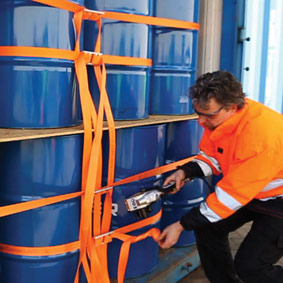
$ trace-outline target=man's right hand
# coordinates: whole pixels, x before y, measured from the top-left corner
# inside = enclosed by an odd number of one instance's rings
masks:
[[[176,191],[179,191],[185,183],[185,174],[184,170],[180,169],[179,169],[173,173],[173,174],[166,178],[166,179],[163,184],[163,186],[165,186],[172,182],[174,182],[176,185]]]

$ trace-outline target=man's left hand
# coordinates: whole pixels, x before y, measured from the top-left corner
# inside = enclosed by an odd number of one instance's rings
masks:
[[[180,222],[178,221],[166,227],[161,234],[157,240],[160,247],[163,248],[163,249],[172,247],[178,240],[181,233],[184,229]]]

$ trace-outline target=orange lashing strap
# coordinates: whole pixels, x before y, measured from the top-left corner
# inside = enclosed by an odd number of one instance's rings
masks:
[[[77,242],[73,242],[66,244],[56,246],[42,247],[24,247],[8,245],[4,244],[0,244],[0,252],[4,252],[9,254],[25,256],[47,256],[60,254],[74,251],[79,249],[80,247],[80,241],[75,241]]]
[[[13,204],[0,207],[0,217],[2,217],[22,212],[41,207],[52,204],[71,199],[78,197],[82,195],[82,192],[77,192],[73,193],[67,194],[57,196],[44,198],[35,200]]]
[[[36,2],[50,6],[61,9],[66,10],[70,12],[75,12],[73,13],[80,11],[80,10],[84,10],[84,7],[80,5],[75,3],[68,0],[55,0],[57,1],[51,0],[31,0],[35,2]]]
[[[146,16],[133,14],[120,13],[116,12],[110,12],[106,11],[100,16],[103,18],[118,20],[135,23],[136,23],[161,26],[175,28],[199,30],[200,25],[197,23],[171,19],[166,18],[162,18],[150,16]]]
[[[124,242],[123,243],[121,247],[121,249],[119,259],[118,268],[118,272],[117,276],[118,280],[118,283],[123,283],[126,269],[127,266],[129,253],[131,244],[145,239],[148,237],[152,237],[156,242],[160,234],[160,230],[156,228],[153,228],[140,235],[136,236],[132,236],[124,234],[116,233],[112,234],[112,238],[116,238]]]
[[[59,49],[39,47],[12,46],[0,46],[0,56],[11,56],[34,57],[51,58],[71,60],[75,60],[81,53],[81,52]],[[103,57],[105,64],[122,65],[150,66],[152,66],[152,59],[133,57],[129,57],[109,55],[101,55],[93,54],[89,52],[83,52],[86,63],[92,63],[93,65],[97,65],[101,64],[101,58]]]
[[[84,7],[66,0],[58,0],[54,1],[48,0],[34,0],[32,1],[51,6],[69,11],[74,13],[84,9],[83,19],[88,20],[92,20],[96,21],[98,17],[128,22],[144,24],[162,26],[166,27],[186,29],[199,30],[200,26],[198,23],[190,22],[179,20],[164,18],[150,16],[131,14],[115,12],[103,11],[95,11],[85,10]]]
[[[76,192],[74,193],[66,194],[52,197],[48,197],[41,199],[34,200],[3,206],[0,207],[0,217],[2,217],[38,208],[48,205],[53,204],[78,197],[84,194],[84,192]],[[153,176],[164,173],[176,169],[176,166],[182,165],[186,163],[191,161],[196,156],[188,158],[182,160],[156,168],[150,170],[145,172],[140,173],[114,183],[110,186],[116,187],[115,186],[121,185]],[[107,188],[108,186],[103,187]]]

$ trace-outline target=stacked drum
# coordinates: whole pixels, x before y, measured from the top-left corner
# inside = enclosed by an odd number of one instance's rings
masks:
[[[189,98],[188,91],[193,82],[194,84],[196,73],[198,38],[198,32],[195,30],[189,30],[161,27],[153,27],[153,49],[152,53],[153,61],[153,66],[151,82],[150,103],[150,114],[184,115],[193,113],[191,100]],[[191,1],[185,0],[174,1],[170,0],[156,0],[154,7],[154,15],[158,17],[169,18],[192,22],[198,22],[199,4],[198,0]]]
[[[158,166],[164,165],[164,159],[165,139],[166,129],[165,125],[155,125],[149,126],[124,129],[117,130],[117,144],[115,174],[115,182],[125,178],[148,170]],[[139,220],[135,212],[128,212],[124,203],[125,199],[129,198],[143,189],[147,189],[157,185],[161,185],[161,177],[152,177],[146,179],[115,187],[113,191],[113,202],[111,230],[131,224]],[[148,238],[132,245],[130,251],[129,259],[126,271],[125,277],[128,278],[139,276],[151,271],[158,264],[158,244],[152,238]],[[121,241],[117,240],[113,240],[108,246],[108,265],[110,277],[117,277],[118,260],[121,246]],[[160,228],[159,220],[158,222],[134,231],[130,235],[139,235],[155,227]],[[161,208],[161,200],[152,204],[152,209],[148,217],[156,214]],[[108,159],[108,139],[106,135],[103,141],[103,146],[106,150],[103,155],[105,161]],[[106,168],[104,168],[104,179],[106,179]]]
[[[72,126],[81,123],[81,119],[78,94],[73,61],[58,59],[23,57],[2,57],[0,59],[0,82],[1,86],[0,101],[1,108],[0,115],[0,127],[13,128],[52,128]],[[1,184],[0,201],[1,206],[80,191],[83,138],[79,135],[60,137],[28,140],[0,143],[1,167],[0,179]],[[47,6],[29,0],[2,0],[0,4],[0,46],[22,46],[54,48],[72,50],[75,44],[75,29],[73,23],[73,14],[67,11]],[[80,207],[80,199],[74,199],[0,218],[0,244],[4,245],[35,248],[62,245],[77,241],[79,237]],[[7,253],[4,251],[0,253],[0,281],[5,283],[38,282],[73,282],[78,262],[79,250],[45,256],[32,256]],[[72,1],[84,6],[84,0]]]
[[[115,120],[130,120],[148,118],[148,113],[149,85],[150,81],[150,67],[144,66],[123,66],[107,65],[107,81],[106,86],[113,114]],[[151,27],[145,24],[124,22],[113,20],[103,19],[102,26],[101,51],[103,54],[144,58],[151,58]],[[102,10],[136,14],[143,15],[150,15],[151,11],[151,0],[128,1],[120,0],[115,1],[109,0],[85,0],[86,7],[93,10]],[[93,52],[96,41],[98,32],[97,23],[90,21],[85,21],[84,38],[84,49]],[[99,102],[99,92],[94,73],[93,67],[88,67],[90,90],[97,106]]]
[[[188,120],[188,121],[172,123],[167,126],[167,138],[165,155],[167,164],[197,154],[199,151],[198,145],[202,135],[203,131],[197,120]],[[184,185],[180,191],[172,195],[169,195],[163,198],[163,213],[161,223],[162,229],[171,224],[177,221],[194,207],[199,205],[205,198],[207,193],[207,187],[203,180],[199,179],[194,179]],[[195,239],[193,231],[183,231],[178,241],[174,246],[186,246],[195,243]]]
[[[69,60],[61,59],[20,57],[0,57],[0,82],[1,86],[0,103],[1,107],[0,122],[0,127],[19,128],[51,128],[71,126],[81,123],[81,118],[79,108],[79,101],[75,77],[74,62]],[[74,15],[67,11],[47,6],[28,0],[2,0],[0,3],[0,46],[20,46],[43,47],[73,50],[75,42],[75,31],[72,20]],[[76,2],[83,5],[84,0],[77,0]]]

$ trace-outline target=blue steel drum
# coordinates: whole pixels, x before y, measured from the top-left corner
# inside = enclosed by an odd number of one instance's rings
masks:
[[[119,120],[142,119],[148,117],[149,83],[148,77],[149,77],[149,68],[129,67],[117,67],[113,66],[107,68],[107,76],[106,87],[108,94],[114,119]],[[100,95],[96,79],[94,73],[93,67],[89,66],[88,67],[89,80],[90,90],[96,106],[98,108]]]
[[[161,180],[152,178],[146,180],[120,186],[114,188],[113,197],[111,230],[112,230],[134,223],[138,221],[137,216],[135,212],[128,212],[124,203],[125,199],[131,197],[136,193],[141,191],[142,188],[150,188],[156,185],[161,185]],[[158,262],[158,245],[152,238],[148,238],[131,245],[131,247],[128,262],[125,275],[125,278],[131,278],[141,276],[153,270],[156,266]],[[114,240],[108,246],[108,264],[109,276],[112,278],[117,278],[117,274],[120,250],[122,241]],[[160,228],[160,221],[157,222],[140,229],[134,231],[128,234],[134,236],[142,234],[153,228]],[[161,201],[158,201],[152,204],[152,210],[149,214],[149,217],[159,212],[161,208]]]
[[[121,66],[107,65],[107,89],[110,102],[115,120],[124,120],[143,119],[148,117],[148,105],[150,77],[150,67],[126,66]],[[103,54],[144,58],[151,58],[151,26],[144,24],[140,24],[102,19],[101,51]],[[151,1],[112,1],[106,0],[104,1],[86,1],[86,6],[91,9],[98,10],[106,10],[149,15],[150,11]],[[96,23],[91,21],[86,21],[84,28],[84,49],[93,52],[96,41],[98,32]],[[90,88],[97,106],[99,101],[99,94],[93,73],[90,69],[89,74]]]
[[[149,15],[151,12],[151,0],[140,0],[136,1],[130,0],[85,0],[85,6],[90,9],[94,10],[105,11],[112,11],[129,13],[136,14]]]
[[[175,19],[185,21],[193,22],[197,22],[198,21],[199,13],[199,0],[180,0],[176,1],[168,0],[155,0],[154,3],[154,16],[159,17]]]
[[[107,90],[113,114],[115,120],[124,120],[143,119],[148,117],[148,113],[150,74],[150,67],[126,66],[121,66],[107,65]],[[139,24],[115,22],[106,20],[102,29],[102,53],[113,55],[136,57],[146,58],[150,57],[150,42],[151,28],[146,25]],[[97,33],[96,23],[86,22],[85,27],[85,38],[84,45],[87,50],[93,51]],[[89,66],[88,68],[90,91],[98,108],[99,98],[99,93],[98,88],[94,74],[93,68]]]
[[[25,128],[41,128],[62,127],[75,125],[81,123],[81,117],[79,109],[79,102],[76,87],[76,82],[73,61],[61,59],[44,58],[14,57],[2,57],[0,59],[0,81],[1,87],[0,103],[1,107],[0,116],[0,127]],[[43,5],[32,1],[22,0],[2,0],[0,3],[0,46],[20,46],[43,47],[72,50],[75,42],[75,28],[73,24],[73,13],[64,10]],[[74,2],[83,5],[84,0]]]
[[[0,167],[0,206],[6,205],[80,191],[83,138],[79,135],[69,136],[12,142],[0,144],[0,152],[2,161]],[[80,197],[54,204],[0,218],[0,243],[16,246],[33,247],[55,246],[77,241],[79,236],[80,208]],[[0,276],[0,282],[10,283],[43,282],[73,282],[77,267],[79,250],[51,256],[28,256],[12,255],[2,252],[0,258],[1,269]]]
[[[160,115],[184,115],[193,113],[190,99],[187,95],[188,89],[195,82],[197,60],[198,40],[198,31],[194,30],[179,29],[164,27],[154,27],[153,32],[153,68],[151,80],[150,103],[149,113]],[[193,22],[198,22],[199,6],[199,1],[194,0],[190,1],[186,0],[175,1],[167,0],[154,1],[154,16]]]
[[[204,201],[207,195],[207,187],[204,181],[200,179],[194,179],[184,185],[180,191],[173,195],[169,195],[164,198],[162,202],[162,207],[163,211],[161,221],[161,228],[162,230],[167,226],[179,220],[195,206],[199,206],[202,201]],[[195,243],[195,237],[193,231],[186,231],[186,230],[182,232],[178,241],[175,245],[177,247],[190,245]]]
[[[60,254],[55,256],[47,256],[43,257],[35,256],[31,257],[11,255],[3,253],[0,253],[1,270],[0,274],[0,278],[1,282],[10,283],[28,283],[48,283],[52,282],[57,283],[67,283],[74,282],[76,272],[76,268],[78,264],[79,251],[75,251],[64,254]]]
[[[162,230],[169,225],[177,221],[178,221],[194,207],[199,206],[201,202],[205,200],[207,192],[207,187],[203,180],[199,179],[195,179],[190,182],[185,184],[180,191],[173,195],[168,196],[162,200],[162,207],[163,211],[161,221],[161,228]],[[188,231],[184,230],[181,234],[177,242],[174,246],[179,247],[191,245],[195,243],[195,236],[193,231]]]
[[[144,58],[150,58],[151,48],[150,49],[151,41],[151,27],[145,24],[131,23],[103,19],[102,23],[101,46],[101,52],[105,54],[112,55],[135,57]],[[84,25],[84,49],[88,51],[94,51],[95,44],[97,39],[98,30],[96,22],[90,21],[86,21]]]
[[[166,28],[154,28],[153,31],[153,66],[155,70],[159,69],[180,70],[188,70],[192,72],[196,71],[197,60],[198,40],[198,32],[195,30],[189,30]]]
[[[197,120],[190,120],[173,123],[171,123],[167,126],[166,147],[165,155],[167,164],[177,161],[196,154],[199,152],[199,143],[203,133],[203,129],[199,124]],[[176,221],[180,220],[180,218],[191,210],[194,206],[198,206],[206,197],[208,188],[205,182],[200,179],[195,179],[185,184],[181,190],[175,194],[166,196],[163,200],[163,213],[161,223],[162,229]],[[184,246],[192,244],[195,242],[194,232],[190,231],[183,231],[178,241],[174,246]],[[167,176],[173,172],[165,175]]]
[[[117,181],[144,171],[160,166],[164,164],[165,134],[165,125],[157,125],[153,126],[140,127],[117,130],[117,142],[115,176],[115,181]],[[152,177],[146,179],[115,187],[113,193],[113,201],[111,231],[120,227],[137,222],[138,220],[135,212],[128,212],[124,203],[125,199],[130,197],[139,192],[144,188],[150,188],[156,185],[161,185],[161,177]],[[129,278],[143,275],[156,267],[158,260],[158,244],[149,238],[131,246],[130,256],[125,276]],[[113,278],[117,277],[118,258],[121,246],[121,241],[115,240],[108,245],[109,276]],[[105,180],[107,176],[108,144],[108,136],[105,135],[103,141],[104,157],[103,178]],[[143,233],[154,227],[159,228],[160,222],[158,222],[140,229],[131,233],[131,235],[138,235]],[[161,201],[153,203],[152,210],[148,216],[156,214],[161,208]]]
[[[190,86],[194,83],[195,77],[195,72],[186,72],[171,70],[167,70],[153,70],[152,75],[149,104],[149,114],[166,115],[183,115],[190,114],[194,113],[192,106],[192,102],[189,96],[189,90]]]
[[[166,149],[165,154],[166,163],[183,159],[196,154],[199,152],[199,143],[203,134],[203,129],[200,125],[196,119],[190,120],[171,123],[167,125],[166,145]]]

